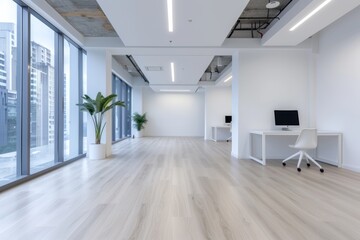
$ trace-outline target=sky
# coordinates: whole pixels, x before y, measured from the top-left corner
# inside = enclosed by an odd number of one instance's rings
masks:
[[[34,16],[31,16],[31,40],[36,42],[41,45],[51,50],[52,54],[54,54],[54,32],[49,27],[44,24]],[[14,1],[10,0],[0,0],[0,22],[9,22],[17,24],[17,5]],[[54,64],[54,62],[51,63]],[[15,28],[16,30],[16,25]]]
[[[54,35],[55,37],[54,31],[35,17],[31,15],[31,40],[51,50],[52,54],[52,65],[54,65],[53,58],[54,60]],[[15,23],[15,28],[16,30],[17,16],[16,18],[17,12],[17,4],[12,0],[0,0],[0,22],[8,22]],[[66,60],[64,63],[65,75],[69,76],[70,67],[68,62]],[[70,53],[69,49],[67,45],[67,40],[64,45],[65,50],[64,53],[64,58],[67,59]]]
[[[0,22],[16,22],[16,4],[11,0],[0,0]]]

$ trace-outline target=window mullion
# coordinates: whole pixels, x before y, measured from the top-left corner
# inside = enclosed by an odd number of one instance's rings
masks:
[[[55,154],[54,159],[55,163],[64,162],[64,38],[62,34],[55,33],[55,56],[57,56],[55,59]]]
[[[30,55],[30,14],[28,8],[24,7],[20,10],[21,12],[21,18],[19,22],[19,29],[20,29],[18,38],[22,40],[22,44],[18,44],[21,46],[21,50],[19,50],[22,56],[21,58],[22,64],[19,75],[20,77],[19,85],[20,87],[18,96],[20,100],[20,104],[18,104],[17,121],[20,121],[20,126],[17,130],[17,136],[20,136],[20,140],[21,144],[18,144],[17,149],[17,160],[18,164],[17,171],[18,176],[30,175],[30,101],[31,103],[30,94],[30,76],[31,72]]]

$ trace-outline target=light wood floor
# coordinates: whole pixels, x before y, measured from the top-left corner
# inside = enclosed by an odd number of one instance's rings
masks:
[[[112,239],[191,240],[212,239],[216,240],[229,239],[286,239],[324,239],[329,240],[360,239],[360,174],[325,165],[325,174],[321,174],[315,166],[297,173],[294,161],[284,168],[279,161],[274,161],[265,167],[248,160],[236,160],[230,158],[230,143],[216,143],[196,138],[142,138],[126,140],[115,145],[112,158],[105,160],[81,160],[36,179],[0,194],[0,239],[7,240],[24,239],[28,240],[39,239],[51,240],[58,239],[100,239]]]

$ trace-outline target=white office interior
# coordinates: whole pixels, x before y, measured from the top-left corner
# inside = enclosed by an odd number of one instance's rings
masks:
[[[334,131],[343,133],[343,167],[356,171],[360,171],[360,162],[357,157],[360,153],[357,143],[359,128],[358,121],[360,113],[356,106],[359,101],[360,59],[360,32],[358,31],[360,23],[360,8],[358,7],[346,15],[304,42],[294,47],[263,47],[258,39],[244,39],[240,47],[236,48],[208,49],[207,53],[232,55],[232,67],[230,71],[232,75],[231,86],[207,87],[195,93],[156,93],[148,87],[136,84],[140,80],[134,79],[111,59],[111,54],[121,54],[126,53],[126,49],[117,48],[112,51],[97,50],[88,50],[89,60],[89,76],[101,78],[106,74],[108,81],[111,77],[111,70],[133,85],[133,111],[144,112],[148,114],[149,124],[142,135],[147,136],[190,136],[203,137],[209,141],[211,133],[211,126],[224,124],[224,115],[232,115],[232,156],[241,159],[249,159],[249,132],[258,129],[275,129],[273,113],[274,109],[298,109],[301,127],[315,127],[320,130]],[[283,155],[279,155],[279,151],[269,146],[268,151],[269,158],[285,157],[288,152]],[[155,52],[165,55],[177,53],[176,51],[159,49],[148,49],[150,55]],[[94,82],[93,91],[99,91],[99,83],[95,81],[90,81],[89,91],[90,93]],[[203,49],[189,49],[195,54],[204,55]],[[111,85],[109,81],[101,87],[109,93]],[[110,143],[107,151],[111,151]],[[99,66],[104,70],[99,72]]]
[[[87,47],[88,61],[88,93],[93,94],[99,91],[111,93],[111,76],[112,72],[119,76],[133,87],[133,112],[147,112],[150,123],[143,133],[144,136],[194,136],[210,139],[212,125],[223,124],[225,115],[232,115],[232,156],[241,159],[249,159],[249,132],[258,129],[275,129],[273,113],[274,109],[298,109],[301,127],[315,127],[320,130],[336,131],[343,134],[343,168],[360,171],[358,139],[360,111],[357,106],[359,101],[360,69],[360,6],[353,9],[308,39],[295,46],[264,46],[260,39],[226,39],[221,47],[207,47],[163,48],[153,47],[143,48],[119,46],[118,41],[110,38],[84,38],[51,8],[40,1],[34,3],[27,0],[28,4],[55,24],[68,35],[84,41]],[[229,71],[232,75],[231,86],[205,87],[195,93],[158,93],[143,85],[139,79],[133,79],[111,56],[130,53],[134,55],[183,56],[199,56],[232,55],[232,65]],[[105,136],[108,154],[111,154],[111,117],[108,116]],[[277,157],[278,151],[274,151],[269,147],[269,158]],[[106,76],[106,82],[101,80]]]

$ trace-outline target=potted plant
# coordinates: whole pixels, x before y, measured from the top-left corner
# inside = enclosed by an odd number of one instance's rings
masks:
[[[146,117],[146,113],[142,114],[140,114],[136,112],[133,114],[133,118],[134,124],[133,123],[134,128],[138,131],[138,136],[141,136],[140,131],[145,128],[145,125],[147,122],[148,121]]]
[[[115,94],[111,94],[105,97],[103,96],[101,92],[99,92],[94,100],[86,94],[81,98],[84,100],[83,103],[76,104],[80,107],[81,112],[82,111],[88,112],[92,120],[94,126],[95,134],[95,143],[90,144],[88,153],[89,159],[101,159],[105,158],[106,152],[106,145],[101,143],[101,139],[103,131],[107,123],[103,121],[104,115],[106,112],[112,109],[116,106],[120,106],[125,107],[124,101],[112,101],[118,96]]]

